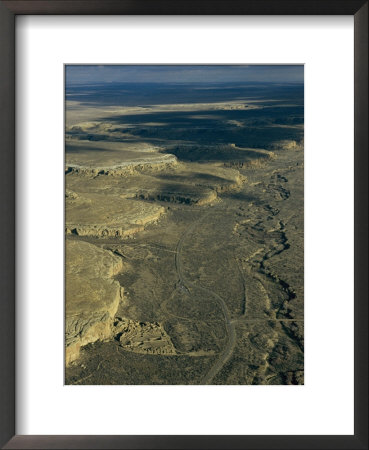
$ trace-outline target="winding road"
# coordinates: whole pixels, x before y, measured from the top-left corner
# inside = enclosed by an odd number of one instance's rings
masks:
[[[189,288],[196,289],[213,296],[221,308],[223,313],[226,330],[228,337],[227,343],[216,361],[207,373],[202,378],[199,384],[209,384],[215,376],[229,359],[232,354],[236,340],[236,334],[234,322],[231,318],[229,310],[223,298],[213,291],[193,283],[186,279],[183,273],[181,261],[181,254],[184,242],[194,230],[196,226],[208,216],[213,211],[209,211],[202,215],[199,219],[192,223],[182,235],[177,244],[175,256],[175,266],[179,280],[177,286],[180,288],[184,288],[189,291]]]

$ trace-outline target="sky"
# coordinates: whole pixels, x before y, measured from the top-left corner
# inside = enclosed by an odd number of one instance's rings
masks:
[[[265,82],[288,83],[303,83],[304,71],[304,65],[206,65],[208,66],[200,65],[66,65],[66,82],[67,86],[79,84],[95,84],[117,82],[131,82],[138,83],[142,82],[149,83],[153,82],[170,83],[208,83],[231,82]]]

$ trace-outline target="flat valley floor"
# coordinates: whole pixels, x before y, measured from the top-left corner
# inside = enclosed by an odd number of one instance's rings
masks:
[[[216,103],[205,99],[180,104],[165,102],[158,107],[156,98],[147,106],[128,105],[124,111],[111,104],[81,103],[76,93],[67,98],[66,171],[66,384],[174,384],[279,385],[304,383],[304,252],[304,208],[303,96],[300,89],[279,90],[275,95],[273,86],[258,94],[259,102],[247,103],[250,87],[241,102],[238,85],[237,96],[218,86]],[[164,96],[159,85],[155,94]]]

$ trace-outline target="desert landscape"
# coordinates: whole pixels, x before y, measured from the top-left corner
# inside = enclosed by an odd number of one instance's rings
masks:
[[[66,66],[65,173],[65,384],[172,385],[212,384],[219,385],[291,385],[304,383],[304,90],[302,66],[104,66],[78,66]]]

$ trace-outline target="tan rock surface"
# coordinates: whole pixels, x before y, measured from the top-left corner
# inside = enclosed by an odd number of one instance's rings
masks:
[[[119,339],[120,344],[125,350],[137,353],[146,354],[176,355],[176,351],[170,338],[161,324],[157,322],[140,322],[128,319],[117,320],[116,328]]]
[[[86,130],[90,130],[99,125],[103,118],[106,121],[110,118],[118,115],[125,116],[170,112],[226,111],[263,109],[263,104],[257,99],[250,98],[246,100],[240,100],[212,102],[181,103],[175,104],[159,104],[147,106],[103,106],[99,107],[94,104],[91,106],[83,102],[68,100],[66,106],[66,121],[67,129],[72,129],[76,127]],[[111,126],[117,127],[116,123],[110,124],[109,122],[103,125],[105,129]]]
[[[66,361],[67,365],[79,356],[80,347],[92,342],[109,338],[112,334],[112,320],[123,297],[123,288],[112,277],[121,271],[123,267],[122,260],[110,252],[99,248],[91,244],[81,241],[72,241],[66,240],[66,307],[65,316],[66,332],[65,336],[66,342]]]
[[[126,199],[111,195],[94,193],[78,194],[68,190],[66,197],[66,234],[76,234],[82,236],[129,236],[143,229],[146,224],[157,221],[161,215],[166,210],[161,206],[142,202],[132,199]]]
[[[143,142],[136,143],[97,141],[67,139],[65,144],[66,154],[66,172],[89,176],[104,175],[119,176],[146,171],[156,171],[177,165],[177,158],[173,155],[160,153],[158,148]]]

